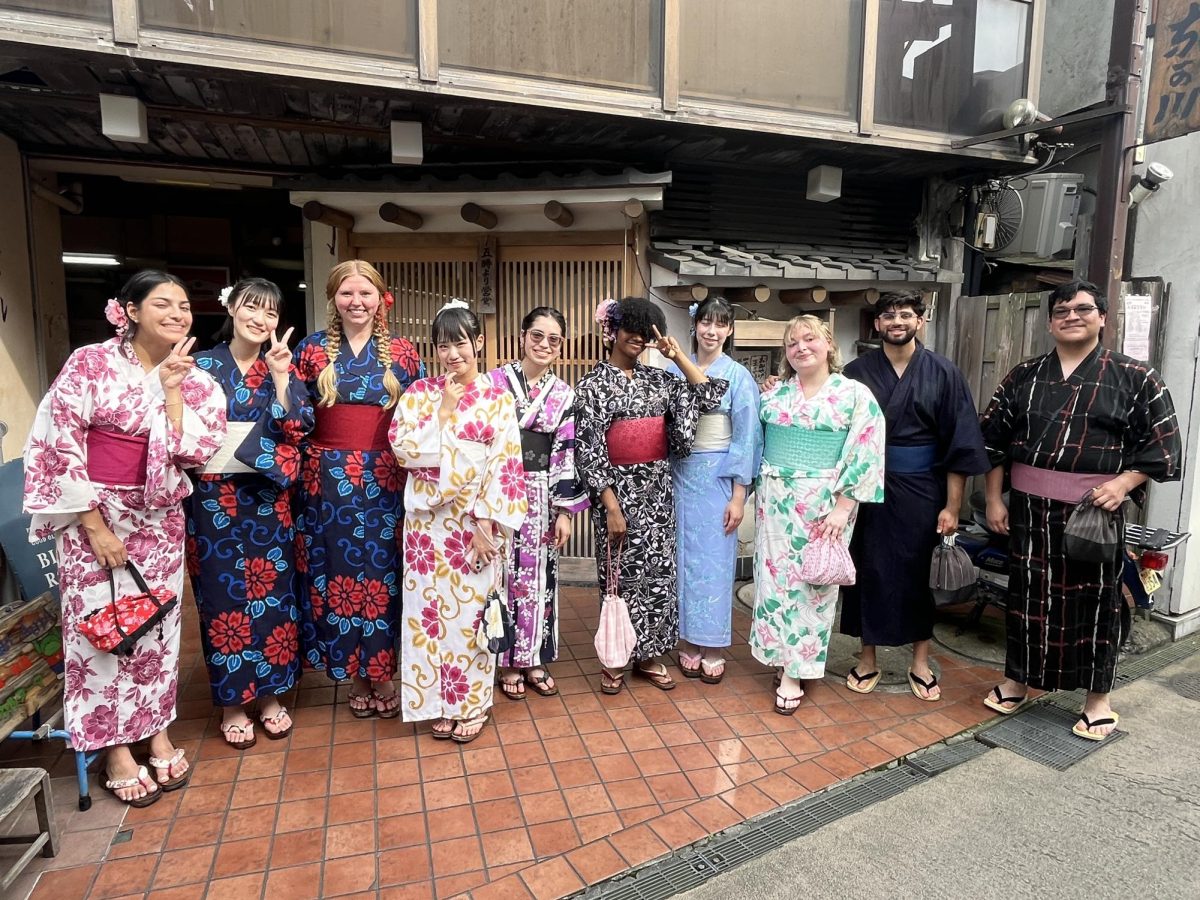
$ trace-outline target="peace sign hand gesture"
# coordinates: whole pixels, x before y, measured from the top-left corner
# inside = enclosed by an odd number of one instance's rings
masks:
[[[675,338],[671,336],[664,336],[660,334],[656,326],[652,325],[653,332],[656,340],[656,348],[660,354],[673,361],[681,349]]]
[[[291,364],[292,354],[288,347],[288,341],[295,328],[288,328],[281,339],[277,337],[276,331],[272,329],[269,346],[265,354],[265,359],[272,376],[276,378],[287,378]]]
[[[160,380],[165,393],[177,392],[182,383],[195,364],[194,357],[190,356],[190,351],[195,342],[196,337],[187,337],[172,347],[171,353],[159,364]]]

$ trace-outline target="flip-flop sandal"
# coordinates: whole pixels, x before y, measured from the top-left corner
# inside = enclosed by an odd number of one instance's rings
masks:
[[[715,685],[721,683],[725,674],[725,667],[726,663],[723,659],[713,665],[702,659],[700,678],[703,683]]]
[[[256,739],[253,729],[253,722],[247,720],[244,724],[232,723],[223,723],[220,728],[226,743],[237,750],[246,750],[256,746]],[[239,742],[231,741],[230,736],[233,731],[243,736],[249,735],[248,739]]]
[[[380,719],[394,719],[400,715],[400,702],[399,693],[395,689],[389,694],[384,695],[372,689],[371,696],[372,706]]]
[[[615,695],[620,693],[624,686],[624,672],[614,674],[602,669],[601,676],[601,692],[608,695]]]
[[[348,695],[348,702],[351,713],[356,718],[363,719],[372,717],[376,715],[376,710],[373,703],[374,691],[363,694],[357,694],[351,691]]]
[[[794,716],[804,696],[803,691],[798,697],[784,697],[777,692],[775,693],[775,702],[773,708],[775,713],[785,716]],[[795,705],[788,707],[788,703],[794,703]]]
[[[1072,734],[1085,739],[1098,742],[1103,741],[1110,737],[1115,731],[1104,734],[1093,734],[1089,729],[1093,727],[1111,724],[1115,726],[1119,724],[1120,718],[1119,714],[1114,711],[1110,711],[1109,715],[1091,721],[1084,713],[1080,712],[1080,720],[1083,724],[1083,728],[1078,721],[1072,729]]]
[[[278,728],[282,719],[286,717],[290,720],[290,717],[286,708],[281,705],[279,711],[272,716],[260,715],[259,719],[262,725],[268,739],[273,740],[281,740],[287,738],[290,734],[294,725],[290,723],[287,728],[273,732],[269,726],[274,726]]]
[[[699,678],[702,674],[702,667],[703,663],[701,654],[690,654],[680,650],[677,657],[678,667],[685,677],[690,678]]]
[[[458,720],[455,725],[454,731],[452,731],[450,737],[454,742],[462,744],[467,744],[478,738],[487,722],[490,717],[486,714],[482,714],[465,720]],[[471,727],[477,724],[479,725],[479,729],[469,735],[463,735],[459,733],[458,727]]]
[[[453,722],[451,722],[451,729],[443,731],[431,727],[431,735],[434,739],[441,740],[451,740],[453,733]],[[438,721],[452,721],[443,719]]]
[[[146,766],[139,766],[136,777],[118,780],[108,779],[103,784],[104,789],[110,792],[119,801],[133,808],[145,808],[161,799],[164,790],[151,778]],[[120,797],[116,791],[136,786],[140,784],[149,791],[144,797],[126,800]]]
[[[163,792],[177,790],[185,786],[191,777],[191,766],[184,769],[181,774],[177,776],[173,774],[177,766],[186,762],[184,749],[176,748],[169,760],[152,756],[148,760],[149,764],[157,770],[166,770],[168,780],[164,782],[159,779],[158,784]]]
[[[639,665],[635,665],[633,669],[633,674],[648,681],[657,688],[664,691],[669,691],[675,689],[676,684],[667,671],[665,665],[657,664],[661,666],[661,671],[644,669]]]
[[[533,690],[540,695],[545,697],[554,696],[559,694],[559,689],[557,685],[547,685],[547,681],[551,678],[550,672],[543,668],[536,671],[540,671],[540,677],[532,674],[533,670],[527,671],[524,675],[525,683]]]
[[[881,678],[881,671],[875,671],[864,675],[860,675],[855,668],[851,668],[846,679],[846,687],[852,691],[862,694],[868,694],[874,691]]]
[[[984,705],[1002,715],[1011,715],[1019,711],[1031,702],[1028,693],[1019,697],[1015,696],[1007,697],[1003,696],[998,685],[993,687],[992,692],[995,696],[995,700],[989,695],[983,699]],[[1004,707],[1003,703],[1015,703],[1013,707]]]
[[[497,683],[501,691],[508,699],[516,701],[522,701],[526,699],[522,678],[518,675],[516,681],[501,677]]]
[[[936,696],[922,696],[918,690],[918,686],[925,689],[928,692],[939,686],[936,676],[931,672],[930,680],[927,681],[917,676],[909,669],[908,676],[910,689],[914,696],[923,701],[928,702],[936,702],[941,700],[941,692]]]

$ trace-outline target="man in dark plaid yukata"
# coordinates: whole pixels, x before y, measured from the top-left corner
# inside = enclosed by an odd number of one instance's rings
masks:
[[[1126,497],[1142,504],[1147,480],[1168,481],[1180,478],[1181,441],[1172,401],[1158,373],[1148,365],[1099,345],[1107,310],[1106,298],[1094,284],[1074,280],[1055,289],[1048,297],[1049,330],[1057,345],[1050,353],[1018,364],[1001,382],[980,422],[993,470],[986,476],[987,518],[990,529],[1010,535],[1010,571],[1008,600],[1006,677],[983,702],[993,710],[1008,715],[1025,705],[1029,687],[1047,690],[1087,689],[1087,699],[1073,732],[1080,737],[1102,741],[1120,720],[1109,704],[1118,653],[1123,547],[1118,548],[1111,561],[1099,563],[1068,559],[1064,550],[1064,526],[1073,506],[1091,489],[1095,504],[1119,516]],[[1002,496],[1006,470],[1011,480],[1010,504],[1006,509]]]

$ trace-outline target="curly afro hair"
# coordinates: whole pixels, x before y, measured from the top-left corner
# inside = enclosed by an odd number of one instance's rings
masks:
[[[647,342],[655,340],[654,330],[656,327],[660,335],[665,335],[667,330],[665,315],[661,309],[649,300],[638,297],[626,297],[615,306],[610,316],[615,332],[618,328],[643,337]]]

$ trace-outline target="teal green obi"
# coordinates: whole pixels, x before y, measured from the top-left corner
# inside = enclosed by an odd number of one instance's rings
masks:
[[[803,470],[832,469],[839,465],[848,431],[813,430],[799,426],[784,426],[767,423],[765,429],[764,460],[776,467]]]

